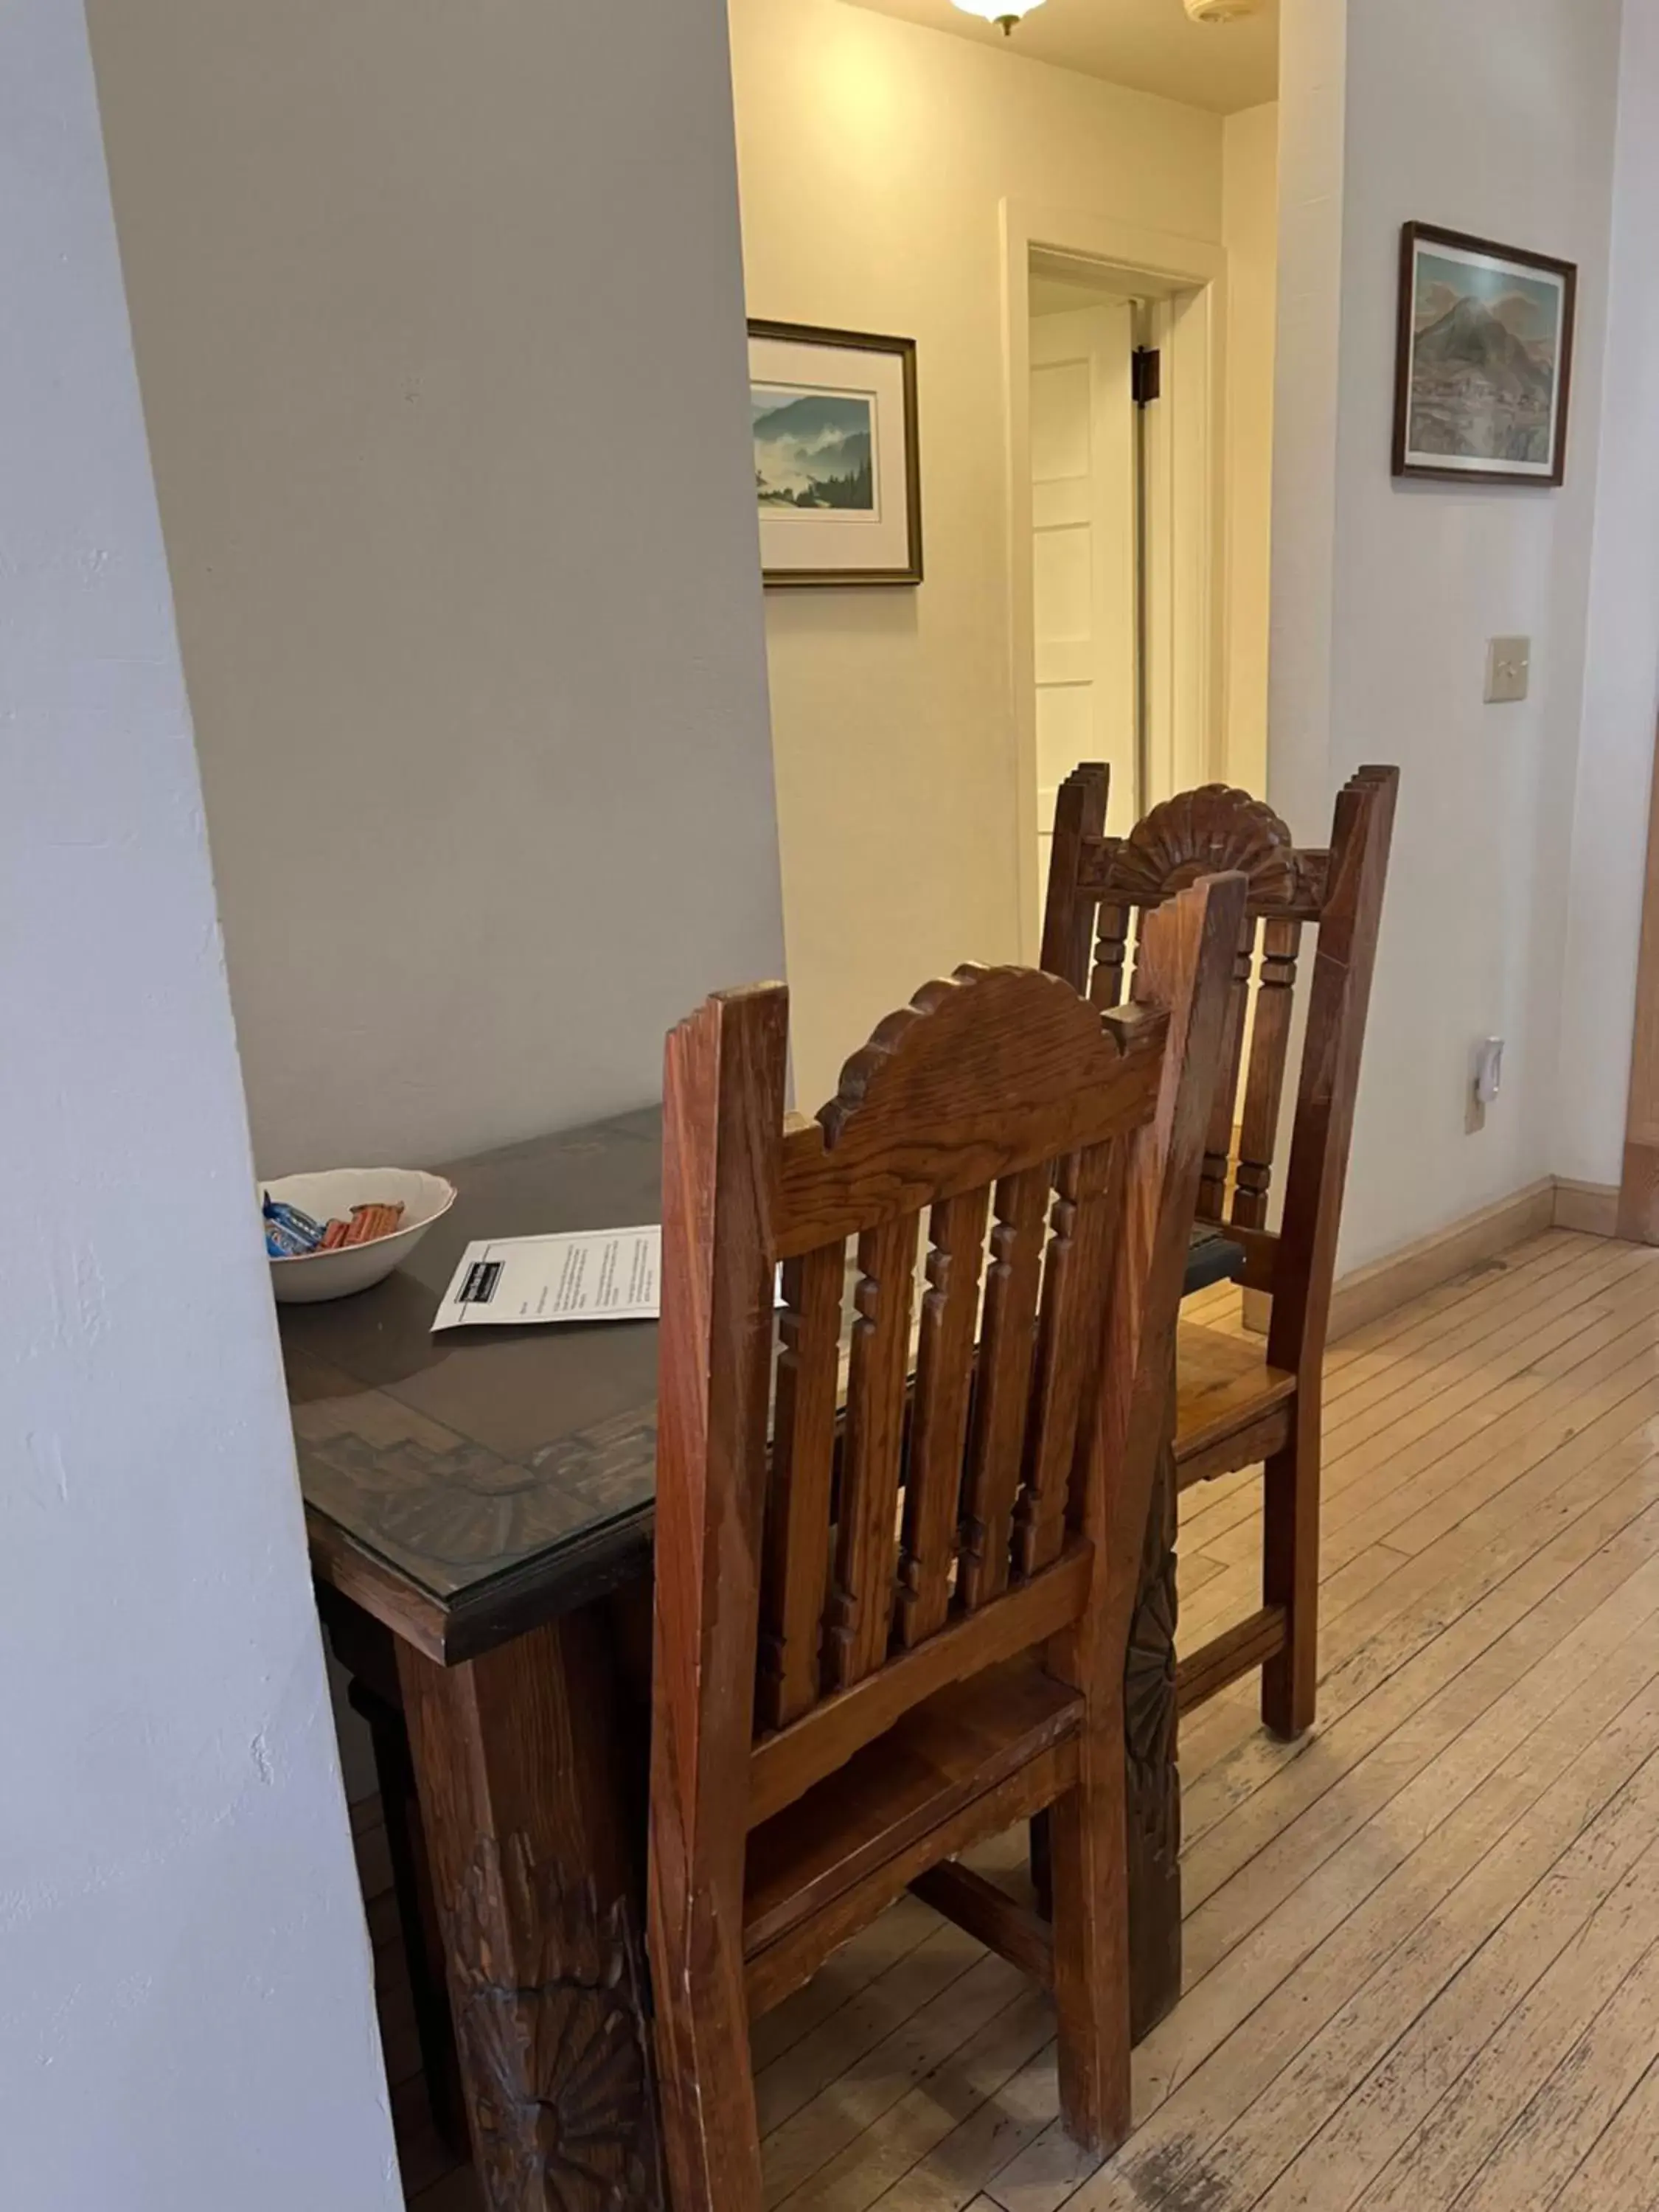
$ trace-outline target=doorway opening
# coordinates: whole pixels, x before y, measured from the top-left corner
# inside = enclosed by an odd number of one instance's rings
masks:
[[[1160,799],[1223,772],[1221,610],[1219,295],[1225,253],[1203,243],[1011,206],[1006,209],[1012,664],[1023,930],[1035,957],[1058,783],[1082,759],[1106,761],[1112,773],[1108,828],[1121,835]]]
[[[1146,411],[1157,380],[1148,304],[1089,271],[1036,254],[1030,282],[1030,449],[1032,515],[1032,598],[1039,884],[1045,882],[1059,784],[1081,759],[1105,761],[1111,771],[1109,829],[1121,835],[1139,817],[1147,782]]]

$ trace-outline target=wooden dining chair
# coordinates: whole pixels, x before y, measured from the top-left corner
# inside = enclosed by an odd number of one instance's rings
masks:
[[[1079,2140],[1105,2150],[1129,2124],[1121,1684],[1125,1641],[1244,884],[1236,876],[1197,886],[1149,925],[1133,1004],[1105,1014],[1036,970],[962,969],[880,1025],[815,1121],[784,1117],[787,993],[776,984],[714,997],[669,1036],[666,1056],[649,1925],[665,2141],[675,2212],[759,2212],[763,2187],[748,2027],[908,1887],[1053,1987],[1060,2018],[1061,2109]],[[954,1855],[1046,1807],[1054,1808],[1053,1929]],[[848,1239],[855,1241],[845,1379],[842,1322]]]
[[[1244,1285],[1272,1295],[1266,1344],[1183,1322],[1177,1339],[1176,1474],[1180,1488],[1263,1463],[1264,1566],[1261,1609],[1182,1662],[1181,1704],[1187,1711],[1260,1666],[1263,1722],[1281,1736],[1302,1733],[1315,1719],[1317,1676],[1322,1379],[1340,1214],[1400,773],[1393,767],[1364,767],[1339,793],[1329,851],[1298,850],[1279,817],[1243,792],[1215,784],[1172,798],[1120,840],[1104,836],[1108,769],[1086,763],[1065,781],[1058,798],[1041,962],[1105,1008],[1122,999],[1137,916],[1142,943],[1161,902],[1202,874],[1224,867],[1244,873],[1249,894],[1226,1012],[1223,1058],[1200,1185],[1199,1218],[1223,1224],[1246,1251]],[[1304,931],[1316,940],[1279,1228],[1269,1229],[1269,1206]]]

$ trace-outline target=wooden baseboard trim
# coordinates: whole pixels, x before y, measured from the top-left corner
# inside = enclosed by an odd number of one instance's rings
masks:
[[[1341,1279],[1334,1285],[1328,1341],[1333,1342],[1550,1226],[1609,1238],[1631,1233],[1621,1223],[1620,1188],[1546,1176],[1514,1194]],[[1243,1294],[1243,1324],[1253,1332],[1265,1336],[1272,1309],[1268,1294],[1247,1289]]]
[[[1588,1183],[1565,1179],[1557,1179],[1553,1224],[1559,1228],[1611,1238],[1620,1234],[1620,1190],[1618,1187]]]
[[[1333,1343],[1395,1310],[1413,1298],[1556,1224],[1557,1179],[1547,1176],[1337,1281],[1333,1292],[1328,1340]],[[1272,1303],[1266,1294],[1245,1291],[1243,1318],[1246,1328],[1264,1334]]]
[[[1547,1176],[1509,1197],[1450,1224],[1340,1280],[1334,1290],[1328,1340],[1335,1341],[1467,1270],[1492,1259],[1515,1244],[1554,1225],[1556,1182]]]

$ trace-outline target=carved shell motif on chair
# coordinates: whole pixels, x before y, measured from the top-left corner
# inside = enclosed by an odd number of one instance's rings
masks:
[[[867,1043],[844,1063],[836,1095],[817,1112],[827,1150],[836,1149],[861,1120],[877,1121],[889,1108],[902,1115],[914,1092],[926,1092],[932,1070],[954,1070],[966,1045],[973,1047],[979,1082],[989,1095],[1015,1096],[1020,1075],[1032,1066],[1058,1070],[1064,1086],[1086,1090],[1091,1069],[1095,1083],[1109,1083],[1127,1056],[1158,1043],[1148,1024],[1132,1011],[1092,1007],[1060,977],[1018,967],[991,967],[970,961],[918,989],[908,1006],[885,1017]],[[1006,1062],[1000,1081],[990,1071]]]
[[[1107,896],[1132,903],[1156,902],[1209,874],[1238,870],[1249,878],[1250,908],[1301,907],[1319,895],[1305,856],[1298,854],[1288,827],[1267,804],[1237,788],[1213,783],[1179,794],[1150,811],[1127,838],[1107,844]]]

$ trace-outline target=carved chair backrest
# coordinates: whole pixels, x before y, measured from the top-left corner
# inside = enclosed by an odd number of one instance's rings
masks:
[[[787,993],[773,985],[714,998],[670,1036],[666,1054],[653,1819],[680,1821],[688,1857],[713,1808],[740,1834],[757,1761],[769,1749],[779,1802],[845,1761],[848,1694],[948,1633],[957,1639],[948,1680],[1012,1655],[997,1609],[1052,1568],[1073,1620],[1116,1606],[1124,1635],[1157,1445],[1242,883],[1235,877],[1193,890],[1152,921],[1130,1002],[1104,1010],[1038,970],[962,969],[881,1024],[816,1120],[783,1116]],[[859,1741],[890,1727],[913,1699],[895,1686],[872,1702]],[[854,1242],[849,1358],[843,1356],[848,1240]],[[818,1746],[793,1749],[822,1721]]]
[[[1123,839],[1104,836],[1108,769],[1086,763],[1065,781],[1057,807],[1041,963],[1106,1007],[1121,1000],[1139,919],[1196,877],[1224,867],[1244,873],[1249,890],[1226,1012],[1222,1069],[1205,1151],[1198,1214],[1239,1231],[1251,1251],[1247,1282],[1275,1294],[1269,1354],[1272,1363],[1304,1371],[1322,1359],[1354,1105],[1398,786],[1397,769],[1363,768],[1339,794],[1329,849],[1297,849],[1285,823],[1264,803],[1220,784],[1182,793],[1153,810]],[[1268,1233],[1269,1208],[1305,931],[1317,939],[1279,1233]]]

